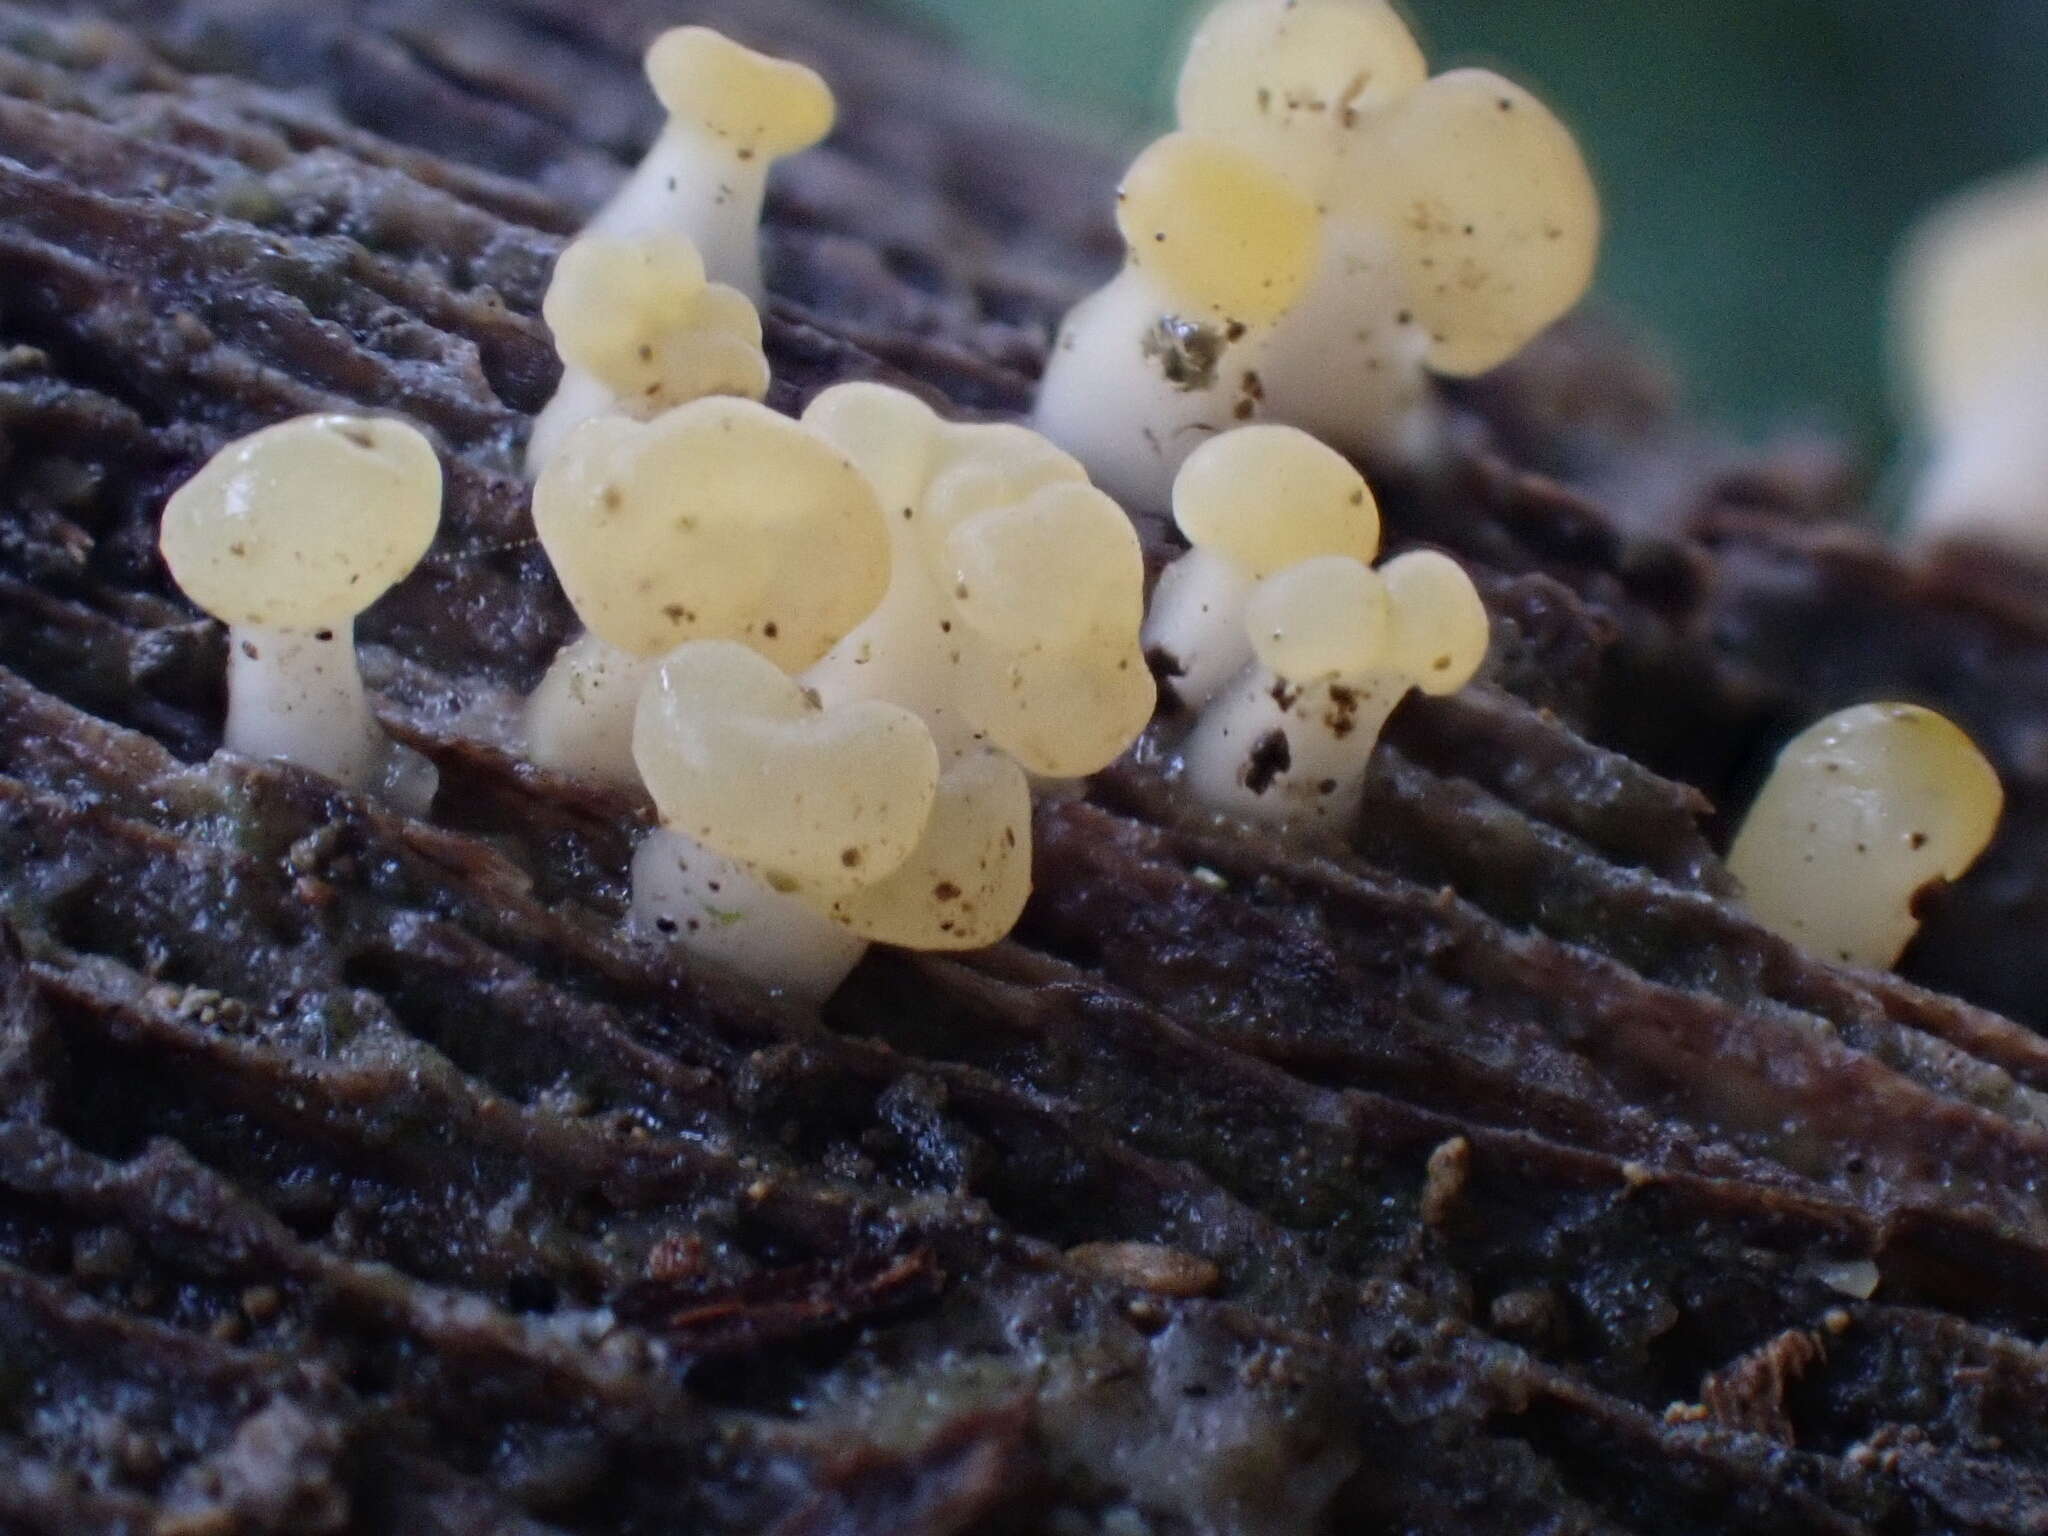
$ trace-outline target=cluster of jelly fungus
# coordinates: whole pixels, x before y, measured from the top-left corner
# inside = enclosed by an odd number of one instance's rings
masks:
[[[223,744],[243,756],[296,762],[353,789],[379,791],[409,811],[424,812],[437,787],[431,764],[389,740],[373,717],[358,665],[353,632],[355,618],[416,567],[438,531],[443,475],[434,450],[419,432],[398,421],[322,414],[281,423],[227,446],[169,500],[162,521],[159,546],[176,582],[194,603],[230,626],[229,707]]]
[[[948,424],[914,397],[885,386],[850,383],[824,392],[808,409],[804,423],[853,458],[877,490],[891,531],[894,557],[888,596],[805,679],[827,703],[883,698],[917,711],[947,754],[988,744],[1041,778],[1073,779],[1098,771],[1122,755],[1150,721],[1158,698],[1140,646],[1144,575],[1141,548],[1129,519],[1112,499],[1090,485],[1080,464],[1032,431],[1017,426]]]
[[[635,922],[793,995],[822,999],[837,986],[871,940],[924,949],[967,949],[994,943],[1012,928],[1030,891],[1029,789],[1021,769],[997,753],[973,750],[945,763],[924,722],[908,710],[874,699],[827,707],[766,658],[733,642],[701,641],[681,646],[664,660],[640,699],[634,734],[634,753],[663,825],[642,847],[635,863]]]
[[[771,382],[759,314],[750,300],[735,288],[708,281],[699,251],[685,235],[660,233],[628,238],[589,235],[572,243],[561,256],[542,309],[566,369],[557,393],[536,420],[528,450],[528,471],[538,474],[576,425],[612,413],[646,421],[672,408],[712,395],[762,400]]]
[[[1146,651],[1181,707],[1197,715],[1181,751],[1192,792],[1213,807],[1257,821],[1344,825],[1357,813],[1373,748],[1388,717],[1411,689],[1444,696],[1467,686],[1482,665],[1488,648],[1488,617],[1472,581],[1454,561],[1429,550],[1405,554],[1374,570],[1381,535],[1376,504],[1362,476],[1345,458],[1294,427],[1254,426],[1215,438],[1188,460],[1174,491],[1176,521],[1194,547],[1162,576],[1145,633]]]
[[[1286,183],[1315,211],[1313,272],[1282,312],[1244,330],[1218,355],[1201,403],[1150,388],[1142,414],[1124,410],[1131,436],[1118,436],[1055,398],[1074,383],[1049,374],[1046,424],[1100,475],[1151,456],[1150,474],[1121,488],[1134,505],[1161,506],[1177,466],[1201,442],[1201,429],[1257,418],[1299,425],[1352,454],[1410,461],[1427,457],[1439,437],[1428,372],[1469,376],[1499,366],[1578,302],[1592,281],[1601,223],[1597,192],[1570,132],[1528,91],[1487,70],[1460,69],[1432,78],[1412,35],[1386,0],[1225,0],[1198,29],[1178,87],[1181,132],[1231,146]]]
[[[1852,708],[1818,722],[1786,746],[1730,851],[1729,868],[1742,884],[1750,911],[1763,925],[1820,958],[1882,969],[1894,966],[1918,929],[1914,899],[1927,886],[1960,878],[1989,846],[2003,809],[2003,791],[1995,771],[1960,728],[1934,712],[1907,704],[1879,703]]]
[[[712,279],[738,289],[757,305],[764,297],[759,236],[768,172],[776,160],[819,144],[833,128],[837,108],[825,80],[804,66],[751,51],[713,30],[695,26],[673,29],[655,40],[646,57],[646,72],[669,120],[637,171],[589,227],[588,233],[620,237],[672,231],[694,242]]]
[[[1263,410],[1257,370],[1244,364],[1256,337],[1279,321],[1307,290],[1319,259],[1319,216],[1314,203],[1273,167],[1211,136],[1180,132],[1154,143],[1130,168],[1119,192],[1118,222],[1129,253],[1121,274],[1067,315],[1038,395],[1035,426],[1078,457],[1101,487],[1127,506],[1162,507],[1179,464],[1205,438]]]
[[[1910,245],[1900,284],[1898,336],[1901,368],[1930,441],[1931,460],[1912,500],[1910,530],[1921,541],[1966,537],[2048,559],[2048,432],[2043,431],[2042,399],[2048,398],[2048,162],[1971,192],[1932,214]]]
[[[642,689],[660,656],[693,639],[741,641],[789,673],[812,665],[878,605],[890,585],[890,537],[870,484],[842,451],[806,427],[753,401],[712,396],[643,423],[624,417],[593,418],[570,433],[535,485],[535,529],[587,633],[566,647],[528,706],[529,752],[543,766],[598,782],[635,788],[642,777],[632,755],[633,716]]]

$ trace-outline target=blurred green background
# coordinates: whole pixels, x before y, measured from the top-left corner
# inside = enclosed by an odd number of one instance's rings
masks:
[[[1896,245],[1916,210],[1957,184],[2048,152],[2048,0],[1401,0],[1438,69],[1460,63],[1489,63],[1540,91],[1580,133],[1601,183],[1611,221],[1599,287],[1609,305],[1661,338],[1702,406],[1745,431],[1805,422],[1854,433],[1879,449],[1894,426],[1882,327]],[[973,50],[1061,108],[1130,138],[1166,120],[1171,72],[1201,0],[889,0],[954,32]]]

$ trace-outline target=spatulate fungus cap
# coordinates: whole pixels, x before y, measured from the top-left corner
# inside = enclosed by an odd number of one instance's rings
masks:
[[[1350,180],[1347,206],[1378,218],[1393,232],[1415,310],[1433,338],[1428,363],[1441,374],[1473,375],[1501,365],[1580,300],[1594,276],[1601,230],[1599,199],[1589,171],[1569,130],[1531,93],[1489,70],[1460,69],[1435,77],[1400,102],[1374,130],[1372,173]]]
[[[1183,128],[1221,138],[1255,153],[1317,198],[1368,141],[1378,115],[1424,82],[1428,75],[1425,57],[1405,22],[1385,0],[1229,0],[1206,16],[1192,43],[1177,86],[1177,112]]]
[[[810,666],[874,608],[887,590],[890,567],[889,537],[869,482],[840,451],[801,425],[751,401],[714,397],[682,406],[646,424],[611,417],[586,423],[571,434],[540,476],[534,495],[535,524],[572,604],[588,627],[609,643],[633,654],[655,657],[690,639],[740,639],[788,671]]]
[[[1277,319],[1299,299],[1313,277],[1319,257],[1320,216],[1314,203],[1254,156],[1212,137],[1182,132],[1158,140],[1130,167],[1119,193],[1118,220],[1132,267],[1148,275],[1191,318],[1259,326]]]
[[[801,64],[758,53],[707,27],[685,26],[662,33],[646,54],[646,73],[660,101],[673,120],[690,123],[731,146],[741,158],[778,158],[815,145],[830,133],[837,113],[832,93],[820,75]]]
[[[666,657],[641,699],[635,723],[634,756],[666,826],[758,871],[775,890],[818,898],[840,896],[876,882],[904,864],[924,839],[938,789],[940,763],[928,729],[911,712],[879,701],[852,702],[827,711],[769,660],[735,642],[707,641],[685,645]]]
[[[1189,458],[1176,481],[1173,497],[1176,524],[1194,545],[1223,557],[1255,578],[1264,578],[1321,555],[1344,555],[1369,566],[1379,553],[1380,523],[1377,503],[1363,477],[1347,459],[1295,427],[1254,425],[1212,438]]]
[[[228,445],[170,499],[162,519],[160,548],[180,588],[203,609],[227,623],[311,632],[345,626],[418,565],[438,529],[443,475],[432,446],[404,422],[325,414],[284,422]]]

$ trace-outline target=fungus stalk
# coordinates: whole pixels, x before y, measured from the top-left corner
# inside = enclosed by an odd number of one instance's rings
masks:
[[[1129,255],[1120,275],[1068,315],[1050,359],[1038,399],[1035,426],[1078,457],[1107,492],[1126,505],[1163,506],[1181,462],[1209,436],[1260,415],[1265,407],[1256,338],[1280,319],[1307,289],[1316,265],[1320,223],[1315,205],[1276,171],[1219,140],[1179,133],[1153,144],[1132,166],[1119,193],[1118,221]]]
[[[1413,688],[1443,696],[1465,687],[1483,662],[1489,640],[1486,613],[1468,576],[1447,557],[1430,552],[1409,553],[1374,571],[1380,525],[1371,492],[1349,462],[1295,428],[1253,427],[1215,439],[1187,462],[1175,491],[1176,520],[1195,548],[1163,576],[1146,633],[1148,651],[1182,706],[1198,714],[1181,750],[1185,779],[1203,803],[1258,822],[1343,826],[1357,815],[1374,746],[1393,710]]]
[[[424,812],[436,789],[432,765],[388,739],[374,718],[359,670],[353,638],[355,618],[419,564],[438,527],[443,477],[433,449],[419,433],[400,422],[319,415],[281,423],[228,446],[169,500],[162,522],[160,548],[180,588],[200,607],[229,625],[229,708],[223,741],[228,749],[254,758],[291,760],[355,790],[379,790],[414,813]]]
[[[768,174],[775,160],[818,144],[832,130],[836,108],[828,85],[811,69],[751,51],[708,28],[675,28],[655,40],[646,57],[646,73],[668,116],[667,124],[633,176],[592,223],[587,233],[627,237],[662,232],[681,234],[695,243],[713,280],[732,286],[758,305],[765,295],[758,241]]]
[[[672,233],[625,239],[589,235],[571,244],[560,258],[542,309],[566,369],[558,392],[537,418],[528,447],[529,472],[541,472],[571,430],[590,418],[611,414],[647,421],[673,408],[714,394],[760,401],[768,391],[769,373],[758,312],[739,290],[707,281],[703,260],[687,238]]]
[[[1917,539],[1967,538],[2048,559],[2048,440],[2041,403],[2048,395],[2048,163],[1964,195],[1929,218],[1912,245],[1901,288],[1901,365],[1930,441],[1931,459],[1911,505],[1911,531]]]
[[[1988,847],[2003,810],[2003,791],[1995,771],[1962,731],[1939,714],[1908,704],[1869,704],[1844,711],[1816,723],[1785,747],[1729,853],[1729,869],[1743,885],[1749,909],[1762,925],[1823,959],[1883,969],[1893,967],[1919,928],[1914,902],[1926,887],[1962,877]]]
[[[535,484],[534,515],[538,535],[587,634],[564,649],[528,706],[529,752],[538,763],[588,780],[637,789],[642,778],[631,747],[639,695],[661,656],[690,639],[738,640],[790,672],[810,666],[874,609],[889,587],[890,538],[869,483],[841,451],[814,432],[752,401],[715,396],[678,407],[647,423],[613,415],[588,421],[569,432]]]

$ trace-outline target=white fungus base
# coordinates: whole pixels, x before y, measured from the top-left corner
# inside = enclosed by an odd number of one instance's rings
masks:
[[[230,628],[229,705],[223,741],[226,749],[251,759],[288,761],[323,775],[352,790],[376,793],[409,815],[425,814],[438,787],[438,773],[423,756],[392,741],[374,718],[358,665],[351,624],[311,633],[238,624]]]
[[[1912,504],[1912,536],[1922,544],[1947,539],[1974,539],[2037,557],[2048,557],[2048,419],[2042,404],[2048,397],[2048,362],[1987,393],[1977,409],[1960,414],[1946,436],[1941,439]]]
[[[823,1003],[846,979],[866,951],[868,944],[796,898],[776,892],[751,871],[672,831],[660,830],[644,839],[633,860],[632,924],[637,932],[668,941],[768,988],[810,1003]]]
[[[1254,651],[1245,626],[1246,607],[1257,583],[1242,568],[1207,549],[1196,548],[1169,566],[1160,576],[1141,639],[1148,655],[1162,658],[1170,668],[1165,682],[1185,709],[1201,710],[1252,662]]]
[[[1387,720],[1413,684],[1399,674],[1363,674],[1293,687],[1262,667],[1252,667],[1205,711],[1181,748],[1186,784],[1203,804],[1246,820],[1270,824],[1348,826],[1359,814],[1371,756]],[[1276,750],[1276,738],[1285,744],[1284,754]]]
[[[1424,463],[1441,451],[1444,421],[1425,365],[1430,346],[1429,333],[1408,306],[1405,283],[1390,240],[1370,222],[1326,220],[1321,268],[1305,295],[1277,324],[1260,335],[1247,363],[1259,376],[1267,417],[1302,429],[1348,455],[1404,464]]]
[[[538,765],[583,781],[638,791],[642,779],[633,752],[634,719],[640,695],[659,664],[659,658],[642,658],[610,644],[588,632],[562,649],[526,708],[527,755]]]
[[[709,279],[738,289],[758,306],[765,300],[765,287],[760,256],[760,234],[769,162],[762,156],[743,162],[730,144],[693,126],[670,122],[637,170],[583,233],[626,238],[660,232],[680,233],[692,240],[702,254]]]
[[[585,422],[611,413],[618,402],[612,390],[592,374],[573,365],[568,365],[555,395],[537,417],[528,442],[526,463],[529,476],[537,477],[557,453],[570,432]]]
[[[1173,483],[1184,460],[1215,434],[1240,423],[1235,419],[1245,339],[1225,344],[1213,384],[1194,389],[1168,379],[1154,338],[1162,318],[1173,316],[1177,305],[1140,270],[1130,269],[1071,311],[1049,361],[1039,394],[1033,426],[1084,464],[1093,482],[1129,510],[1162,510],[1170,504]]]

